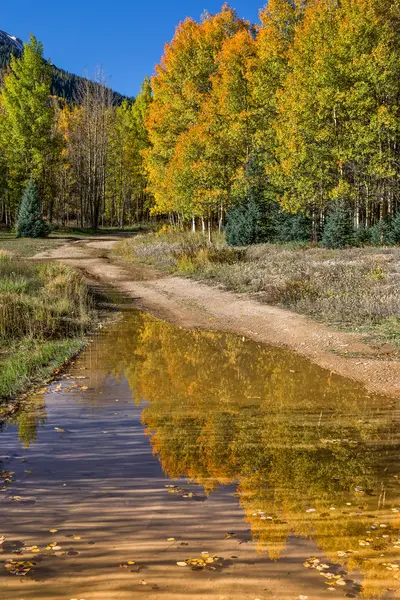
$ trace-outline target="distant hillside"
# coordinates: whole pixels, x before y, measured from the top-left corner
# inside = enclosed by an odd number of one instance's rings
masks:
[[[10,60],[10,55],[20,56],[22,52],[23,48],[23,42],[18,38],[11,36],[5,32],[0,30],[0,69],[2,69],[8,65]]]
[[[53,75],[52,94],[61,98],[64,98],[67,102],[72,103],[76,102],[79,86],[83,79],[82,77],[70,73],[53,65]],[[22,55],[23,49],[23,42],[18,38],[0,30],[0,71],[9,65],[11,54],[18,57]],[[113,92],[115,104],[119,105],[126,98],[117,92]],[[129,98],[127,100],[133,100]]]

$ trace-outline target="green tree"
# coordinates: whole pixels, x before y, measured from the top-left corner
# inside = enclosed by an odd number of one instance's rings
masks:
[[[27,182],[31,178],[37,183],[44,197],[48,196],[49,203],[51,203],[51,179],[54,173],[53,165],[60,150],[60,138],[55,134],[54,119],[54,108],[50,95],[52,76],[51,66],[43,58],[43,45],[32,35],[29,42],[24,45],[24,51],[21,58],[12,57],[9,70],[4,78],[4,82],[0,97],[0,143],[7,167],[8,186],[13,205],[13,211],[17,208],[19,199]]]
[[[149,145],[148,134],[146,129],[145,122],[152,98],[150,79],[146,77],[141,87],[141,91],[132,105],[126,99],[113,113],[109,139],[109,152],[107,174],[107,190],[105,214],[108,221],[121,227],[127,222],[140,221],[148,211],[150,202],[147,190],[147,176],[144,164],[143,152]]]
[[[18,237],[38,238],[43,237],[47,237],[50,232],[50,229],[47,223],[41,217],[39,196],[37,187],[33,180],[30,180],[25,189],[20,206],[16,230]]]
[[[275,222],[276,241],[281,243],[300,242],[309,242],[312,236],[312,223],[310,218],[305,214],[301,213],[293,214],[281,210],[276,213]]]
[[[370,240],[373,246],[384,246],[393,244],[392,238],[393,234],[391,225],[392,225],[390,218],[384,218],[377,222],[374,226],[370,228]]]
[[[400,245],[400,212],[398,212],[396,216],[392,219],[391,224],[391,230],[389,236],[390,242],[395,245]]]
[[[146,121],[149,113],[153,98],[150,77],[145,77],[138,95],[135,102],[132,106],[132,114],[134,130],[134,150],[133,189],[133,200],[135,204],[135,208],[136,220],[139,221],[148,211],[152,203],[152,196],[147,189],[148,181],[148,177],[145,165],[144,153],[150,146],[149,135],[146,125]]]
[[[258,243],[269,240],[274,237],[273,218],[274,213],[277,209],[276,205],[271,204],[265,201],[265,190],[266,186],[264,170],[258,159],[259,157],[254,154],[250,156],[245,172],[245,185],[246,195],[240,204],[232,207],[227,214],[227,224],[225,230],[226,238],[229,245],[236,246],[243,246]]]
[[[243,246],[253,244],[258,242],[261,234],[261,213],[260,208],[257,204],[254,199],[250,199],[249,201],[239,206],[235,206],[228,211],[227,218],[227,224],[225,229],[226,237],[228,244],[232,246]]]
[[[326,221],[322,237],[322,243],[325,248],[342,248],[351,245],[354,240],[354,232],[348,208],[344,202],[339,202],[328,215]]]

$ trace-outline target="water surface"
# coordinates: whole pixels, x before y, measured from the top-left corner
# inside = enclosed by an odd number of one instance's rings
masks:
[[[316,367],[295,354],[224,333],[186,330],[157,320],[146,313],[131,310],[117,323],[102,330],[66,375],[25,403],[15,415],[3,420],[0,439],[0,535],[7,536],[0,548],[0,600],[84,599],[89,600],[145,598],[239,600],[343,597],[397,597],[400,593],[400,424],[396,401],[368,394],[361,386]],[[203,551],[218,559],[204,568],[197,565],[177,566],[177,562],[204,557]],[[17,569],[12,561],[22,561],[28,574],[11,574]]]

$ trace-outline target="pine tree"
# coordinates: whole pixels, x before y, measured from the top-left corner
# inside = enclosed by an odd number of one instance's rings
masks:
[[[16,230],[17,236],[19,237],[38,238],[46,237],[50,234],[50,229],[46,222],[41,217],[39,196],[36,184],[31,179],[27,185],[24,192],[21,203],[19,213]]]
[[[312,223],[310,218],[306,215],[302,213],[292,214],[280,210],[276,215],[275,223],[276,233],[276,241],[281,243],[300,242],[310,242],[312,235]]]
[[[394,243],[392,236],[393,236],[392,229],[392,223],[390,218],[386,218],[379,221],[369,230],[370,234],[370,238],[372,245],[377,246],[383,246],[390,245]]]
[[[334,249],[341,248],[352,245],[354,241],[354,232],[348,208],[343,201],[342,201],[335,205],[332,211],[328,214],[322,236],[322,245],[326,248]]]
[[[232,207],[227,214],[227,224],[225,230],[227,243],[232,246],[242,246],[254,244],[270,240],[273,236],[273,209],[274,207],[265,202],[265,177],[261,166],[256,155],[251,155],[248,161],[245,172],[246,182],[246,195],[241,204]]]
[[[249,201],[240,206],[232,207],[227,214],[227,224],[225,230],[226,239],[228,244],[232,246],[246,246],[259,242],[262,229],[261,226],[261,210],[254,199],[250,199]]]
[[[400,245],[400,210],[393,219],[392,218],[390,231],[389,238],[390,243],[394,245]]]

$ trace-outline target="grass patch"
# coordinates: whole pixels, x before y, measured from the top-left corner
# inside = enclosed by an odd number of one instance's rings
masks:
[[[8,232],[0,231],[0,250],[9,252],[18,257],[31,257],[38,253],[57,248],[66,243],[63,239],[51,236],[52,237],[41,239],[37,238],[16,238],[15,234]]]
[[[40,264],[24,262],[21,258],[17,258],[6,251],[0,249],[0,398],[9,398],[19,393],[46,374],[46,376],[80,348],[86,333],[92,327],[95,317],[91,296],[79,273],[68,267],[57,264]]]
[[[400,248],[352,248],[340,250],[328,250],[316,247],[303,247],[292,245],[263,244],[240,249],[227,247],[223,236],[217,236],[211,245],[202,234],[182,233],[141,235],[122,241],[114,251],[125,260],[152,266],[163,271],[222,285],[229,290],[251,294],[261,301],[270,304],[284,307],[345,329],[373,333],[377,338],[387,340],[400,345]]]
[[[118,228],[104,228],[96,231],[90,228],[83,228],[54,226],[51,235],[47,238],[17,238],[15,233],[5,230],[0,230],[0,251],[3,250],[9,252],[18,257],[31,257],[39,253],[55,249],[75,239],[83,239],[89,237],[97,237],[103,235],[123,235],[150,231],[154,226],[150,223],[140,223],[122,229]]]
[[[82,228],[76,227],[69,227],[57,225],[52,227],[52,233],[54,236],[63,235],[82,237],[108,235],[115,235],[129,233],[147,232],[152,230],[155,226],[149,222],[142,222],[130,226],[126,226],[122,229],[119,227],[107,227],[96,230],[89,227]]]
[[[48,342],[27,342],[23,345],[19,347],[9,348],[9,351],[4,353],[3,359],[0,362],[1,367],[0,382],[0,398],[7,399],[12,397],[21,393],[34,384],[45,380],[52,375],[52,373],[78,352],[83,346],[83,339],[67,339]]]

